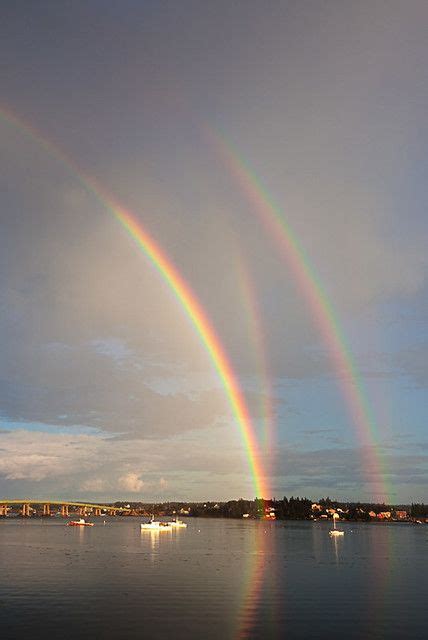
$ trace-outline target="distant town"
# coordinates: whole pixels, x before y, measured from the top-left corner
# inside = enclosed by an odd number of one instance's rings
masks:
[[[267,500],[259,499],[249,500],[241,499],[224,502],[165,502],[161,503],[145,502],[125,502],[120,501],[103,505],[92,503],[71,502],[58,500],[34,500],[28,499],[0,500],[0,517],[65,517],[77,513],[82,516],[102,517],[107,515],[124,517],[135,516],[147,517],[154,516],[177,516],[217,518],[235,518],[267,520],[332,520],[379,522],[409,522],[417,524],[428,524],[428,504],[414,503],[407,505],[388,505],[381,503],[341,502],[328,498],[323,498],[315,502],[307,498],[291,497],[285,498]]]

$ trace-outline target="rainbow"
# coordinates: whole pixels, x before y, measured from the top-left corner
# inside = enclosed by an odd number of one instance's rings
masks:
[[[248,408],[235,373],[219,338],[207,315],[189,285],[161,247],[150,235],[136,215],[122,206],[92,177],[83,172],[72,159],[31,125],[15,115],[11,110],[1,107],[0,112],[2,119],[28,136],[49,154],[63,163],[74,175],[87,191],[93,195],[114,217],[148,259],[166,283],[183,309],[208,353],[224,389],[242,436],[251,473],[254,489],[257,496],[264,498],[269,496],[269,489],[266,476],[260,458],[256,436]]]
[[[266,541],[265,531],[260,531],[257,526],[250,534],[250,548],[245,550],[246,564],[242,582],[243,588],[240,605],[237,617],[237,628],[233,636],[236,640],[245,640],[254,636],[254,627],[261,615],[260,608],[260,600],[266,578]]]
[[[236,618],[236,630],[231,636],[237,640],[243,640],[256,637],[261,620],[266,631],[264,636],[274,638],[280,637],[276,616],[277,607],[273,606],[267,607],[263,605],[263,597],[265,593],[280,593],[282,597],[280,601],[283,616],[287,601],[282,592],[285,583],[278,585],[276,572],[271,570],[269,559],[278,555],[280,549],[277,549],[278,539],[276,534],[279,530],[271,523],[249,521],[246,527],[245,545],[243,549],[246,562],[242,575],[242,594],[240,598],[240,604]]]
[[[260,407],[263,423],[263,428],[259,441],[264,450],[266,456],[272,466],[274,442],[275,438],[276,418],[273,403],[273,392],[272,377],[269,371],[266,344],[266,338],[261,310],[257,293],[251,273],[242,253],[236,248],[237,262],[238,284],[240,290],[248,328],[248,334],[253,346],[253,350],[257,363],[259,374],[261,397]]]
[[[352,422],[355,426],[363,454],[366,477],[367,481],[377,493],[376,497],[387,499],[390,492],[386,490],[386,474],[377,443],[377,427],[368,402],[361,377],[346,341],[338,319],[319,279],[304,250],[280,208],[263,186],[258,178],[230,142],[206,124],[203,128],[203,134],[229,172],[234,178],[271,238],[277,245],[282,258],[287,264],[314,317],[317,326],[330,353]]]

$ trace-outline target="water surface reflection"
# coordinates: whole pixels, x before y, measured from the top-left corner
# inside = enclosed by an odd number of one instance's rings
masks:
[[[423,638],[425,631],[425,601],[428,591],[427,528],[404,525],[386,525],[344,524],[345,536],[338,541],[329,537],[326,523],[268,522],[197,519],[191,520],[187,529],[168,532],[141,532],[137,519],[116,518],[89,528],[65,527],[62,520],[0,520],[0,602],[2,617],[1,639],[6,640],[37,632],[51,637],[138,638],[208,638],[230,639],[263,638],[318,639],[323,637],[352,639],[389,638]]]

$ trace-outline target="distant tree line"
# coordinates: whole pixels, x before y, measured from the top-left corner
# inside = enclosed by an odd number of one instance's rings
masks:
[[[427,518],[428,516],[428,505],[420,503],[412,503],[410,511],[410,514],[412,518]]]
[[[341,519],[367,521],[372,520],[370,513],[375,514],[390,512],[398,509],[407,511],[411,518],[428,518],[428,506],[423,504],[414,504],[395,507],[382,503],[342,502],[334,500],[329,497],[322,498],[316,503],[309,499],[291,496],[289,499],[285,496],[281,499],[264,500],[260,499],[250,500],[241,499],[224,502],[169,502],[165,503],[117,502],[116,506],[129,506],[140,514],[166,515],[180,514],[195,517],[228,518],[265,518],[273,514],[277,520],[302,520],[320,517],[331,517],[333,511],[337,510]]]

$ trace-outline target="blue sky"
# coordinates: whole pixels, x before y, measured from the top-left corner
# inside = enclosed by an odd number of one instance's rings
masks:
[[[261,409],[269,398],[274,408],[274,448],[262,458],[275,496],[294,494],[352,499],[378,497],[363,468],[368,446],[384,460],[390,498],[398,502],[427,500],[428,453],[426,395],[428,378],[426,164],[427,46],[425,32],[428,10],[425,3],[377,2],[185,2],[16,2],[2,8],[0,56],[3,63],[0,103],[44,133],[138,216],[191,285],[214,324],[243,386],[250,411],[262,437],[264,420]],[[170,290],[110,215],[83,187],[71,170],[5,118],[0,116],[1,207],[0,264],[0,495],[139,499],[252,497],[254,492],[243,443],[224,392],[204,348]],[[347,408],[338,375],[312,312],[241,189],[203,134],[205,126],[222,132],[257,174],[295,232],[321,280],[340,321],[377,423],[376,440],[361,442]],[[261,318],[250,318],[241,271],[247,270]],[[260,343],[264,345],[269,385],[260,364]],[[248,328],[260,322],[261,342]]]

